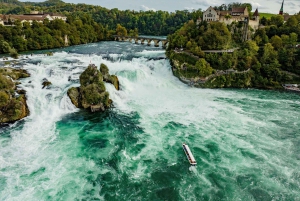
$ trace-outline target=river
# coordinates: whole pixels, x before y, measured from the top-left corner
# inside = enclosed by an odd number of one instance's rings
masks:
[[[299,118],[300,104],[299,95],[291,93],[250,89],[213,89],[200,89],[187,86],[174,77],[168,59],[163,59],[165,51],[159,48],[137,45],[126,42],[102,42],[55,50],[54,56],[45,56],[42,52],[38,52],[28,58],[23,57],[23,67],[30,72],[31,77],[21,80],[21,87],[27,91],[28,103],[31,114],[23,120],[0,129],[0,200],[28,200],[32,201],[51,200],[125,200],[175,200],[194,201],[198,200],[255,201],[283,201],[300,200],[300,122]],[[66,93],[69,87],[79,86],[78,81],[68,81],[69,76],[79,75],[91,62],[99,67],[102,62],[109,67],[110,73],[118,76],[120,82],[121,90],[117,92],[111,84],[105,84],[113,103],[113,107],[105,113],[93,113],[77,109],[72,105]],[[182,149],[183,141],[189,145],[199,165],[191,168]],[[42,81],[45,77],[52,82],[52,87],[42,89]]]

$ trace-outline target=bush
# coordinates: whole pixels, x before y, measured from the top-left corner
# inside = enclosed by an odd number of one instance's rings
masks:
[[[13,48],[11,49],[10,49],[9,53],[12,58],[17,59],[18,59],[18,55],[17,51]]]
[[[9,100],[9,96],[6,92],[2,91],[0,91],[0,107],[2,107],[8,104]]]
[[[94,84],[101,84],[103,82],[103,78],[102,75],[95,65],[89,65],[87,69],[80,75],[80,82],[81,86],[86,86],[93,83]]]
[[[99,104],[102,101],[101,90],[99,86],[95,84],[91,84],[85,87],[82,87],[82,91],[83,97],[86,102],[87,103],[93,105]]]
[[[5,76],[0,74],[0,90],[3,89],[10,89],[14,87],[14,85],[13,81]]]

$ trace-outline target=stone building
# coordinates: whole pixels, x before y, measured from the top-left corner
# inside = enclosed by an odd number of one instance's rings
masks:
[[[219,16],[217,12],[214,8],[210,6],[204,13],[203,11],[203,21],[209,21],[207,22],[214,21],[219,21]]]
[[[215,21],[222,22],[226,24],[230,24],[234,22],[244,21],[249,18],[249,13],[247,7],[235,7],[230,11],[220,11],[216,10],[210,6],[203,14],[203,21],[208,21],[206,22]],[[254,30],[258,29],[259,25],[259,15],[258,10],[257,8],[253,15],[253,19],[249,19],[249,26],[251,26]]]

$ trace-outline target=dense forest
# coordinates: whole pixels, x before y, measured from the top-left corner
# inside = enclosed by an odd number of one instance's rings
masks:
[[[168,36],[169,44],[167,51],[167,55],[171,60],[174,74],[182,78],[197,81],[199,86],[204,87],[245,87],[268,88],[281,88],[281,84],[291,82],[296,83],[300,83],[300,50],[297,41],[300,41],[300,14],[292,16],[285,23],[282,15],[275,15],[269,20],[264,18],[260,20],[265,26],[260,28],[254,32],[250,31],[252,40],[242,41],[242,25],[238,23],[233,23],[229,26],[219,22],[213,22],[209,23],[205,22],[198,24],[193,20],[191,20],[173,34]],[[225,50],[221,53],[209,53],[203,50]],[[225,52],[231,48],[235,48],[234,52]]]
[[[178,11],[170,13],[165,11],[141,11],[127,10],[109,9],[100,6],[81,4],[75,4],[65,3],[59,0],[49,0],[41,3],[33,2],[19,2],[16,0],[0,0],[0,2],[11,2],[1,5],[0,12],[3,14],[19,14],[30,13],[30,11],[35,10],[39,11],[61,13],[67,16],[71,14],[79,17],[86,14],[90,15],[95,22],[99,23],[109,30],[115,30],[118,24],[119,24],[129,30],[139,29],[139,34],[152,35],[167,35],[173,33],[189,20],[193,19],[195,20],[202,16],[201,10],[197,10],[190,12],[188,10]]]
[[[10,52],[13,57],[17,57],[17,52],[29,50],[50,49],[65,46],[65,35],[69,40],[69,45],[74,45],[100,41],[103,40],[112,40],[111,36],[115,34],[120,35],[126,35],[137,36],[138,34],[155,35],[167,35],[174,32],[190,19],[197,20],[202,14],[201,10],[190,12],[186,10],[171,13],[164,11],[139,11],[127,10],[123,11],[116,9],[109,9],[99,6],[80,4],[75,4],[65,3],[60,0],[50,0],[43,2],[20,2],[16,0],[0,0],[1,4],[0,10],[1,14],[26,14],[32,11],[42,11],[45,13],[60,13],[68,17],[66,23],[60,20],[49,21],[45,20],[44,23],[40,23],[34,22],[32,26],[28,23],[22,24],[16,21],[13,27],[4,27],[0,25],[0,53],[6,53]]]
[[[74,45],[87,43],[110,39],[110,36],[116,31],[109,30],[100,24],[96,23],[89,14],[78,17],[74,17],[73,15],[67,15],[69,21],[65,22],[59,19],[51,21],[45,19],[43,23],[39,23],[35,21],[33,21],[32,25],[26,22],[22,25],[18,20],[13,24],[16,26],[0,26],[0,53],[14,53],[15,50],[20,51],[46,49],[56,48],[65,46],[65,36],[68,36],[69,45]]]

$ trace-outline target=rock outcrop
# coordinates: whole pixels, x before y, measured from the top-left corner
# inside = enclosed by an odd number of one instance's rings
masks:
[[[68,90],[68,95],[74,105],[78,108],[90,109],[93,112],[99,111],[103,111],[111,106],[112,101],[109,97],[109,93],[107,92],[103,81],[105,81],[113,84],[118,91],[119,87],[119,82],[117,77],[109,75],[108,67],[101,63],[100,72],[94,64],[90,64],[87,68],[80,76],[80,87],[73,87]]]
[[[108,68],[105,64],[101,64],[100,67],[100,72],[101,72],[103,76],[103,80],[106,82],[113,84],[115,86],[116,90],[119,90],[119,82],[118,77],[114,75],[110,75],[109,73],[109,69]]]
[[[49,88],[47,87],[53,84],[45,78],[44,77],[42,84],[43,85],[42,89],[46,88],[44,87]]]
[[[2,68],[0,70],[0,123],[8,123],[16,121],[21,119],[29,115],[29,111],[26,102],[26,91],[21,89],[17,89],[16,85],[19,83],[14,81],[21,78],[29,77],[30,76],[26,71],[22,69]]]

